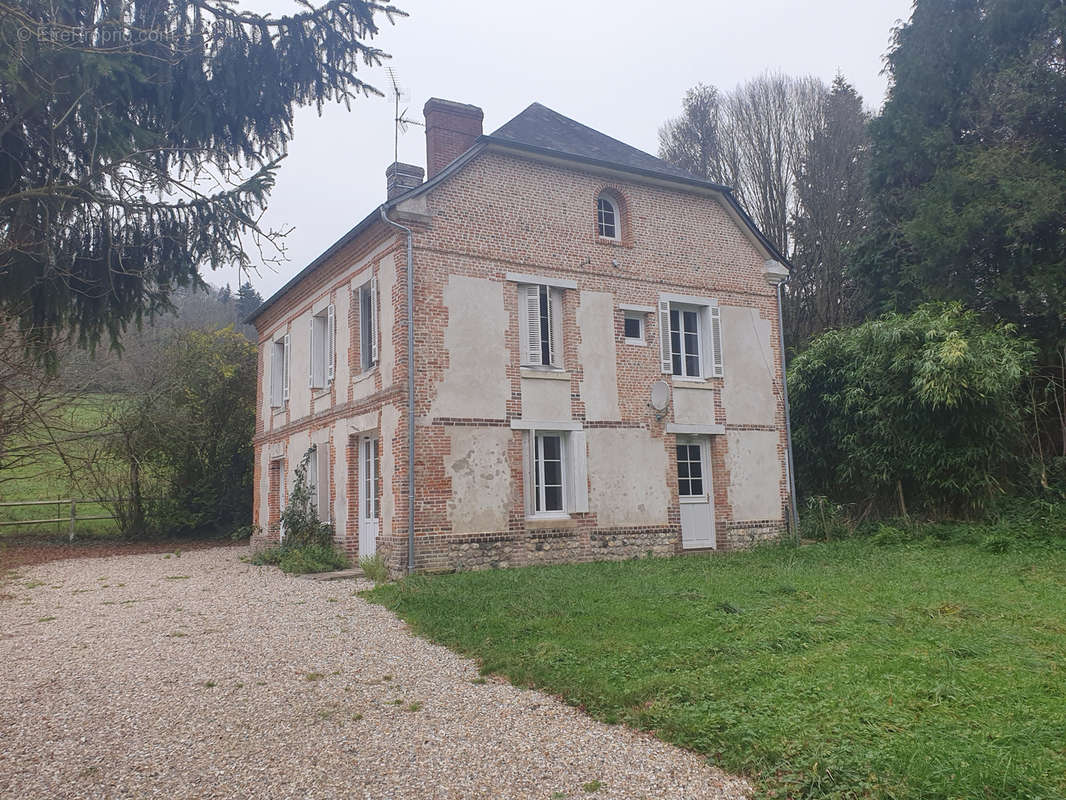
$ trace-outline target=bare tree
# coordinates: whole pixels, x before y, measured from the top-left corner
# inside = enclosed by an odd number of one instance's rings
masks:
[[[806,145],[819,125],[827,87],[816,77],[795,77],[777,73],[768,73],[740,85],[723,96],[715,88],[699,85],[685,94],[682,115],[664,124],[659,132],[661,157],[699,176],[728,185],[762,230],[787,257],[792,251],[791,221],[798,208],[796,185]]]
[[[857,316],[856,288],[848,273],[849,255],[866,223],[865,185],[869,152],[868,127],[869,115],[864,111],[861,96],[839,75],[834,81],[831,92],[823,98],[819,118],[805,144],[796,185],[796,206],[792,220],[794,243],[792,258],[793,269],[787,287],[785,310],[787,338],[795,347],[822,331],[851,324]]]

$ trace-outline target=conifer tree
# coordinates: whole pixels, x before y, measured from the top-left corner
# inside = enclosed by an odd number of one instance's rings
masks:
[[[0,313],[12,315],[42,353],[52,338],[65,331],[92,348],[102,339],[114,345],[129,324],[168,308],[175,288],[202,285],[200,269],[251,265],[246,249],[253,239],[276,241],[278,233],[261,229],[258,222],[292,133],[294,108],[354,99],[379,92],[356,76],[359,67],[379,64],[387,55],[367,43],[378,33],[378,21],[404,15],[392,5],[362,0],[329,0],[320,6],[297,0],[296,14],[274,16],[245,11],[229,0],[0,0]]]

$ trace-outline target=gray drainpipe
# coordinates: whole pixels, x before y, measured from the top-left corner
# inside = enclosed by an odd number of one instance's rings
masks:
[[[382,220],[387,224],[406,232],[406,297],[407,319],[407,346],[408,432],[408,574],[415,572],[415,404],[413,288],[413,233],[411,229],[388,218],[386,211],[386,205],[382,205],[380,209]]]
[[[791,518],[794,538],[798,541],[799,537],[799,525],[795,482],[792,437],[789,400],[787,384],[787,373],[785,355],[785,342],[783,320],[783,281],[777,284],[778,316],[780,343],[782,362],[782,382],[787,441],[787,461],[789,482]]]

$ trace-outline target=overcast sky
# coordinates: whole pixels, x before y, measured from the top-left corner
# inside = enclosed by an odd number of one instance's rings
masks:
[[[409,93],[409,116],[420,121],[425,100],[437,97],[478,105],[485,111],[485,132],[491,132],[535,101],[647,152],[657,152],[657,127],[679,111],[684,90],[702,81],[726,90],[767,70],[816,75],[828,83],[838,71],[854,84],[870,108],[880,107],[887,86],[882,64],[893,26],[910,16],[911,0],[676,0],[654,4],[629,0],[451,1],[393,0],[410,15],[391,26],[381,17],[382,32],[372,43],[394,56],[388,61]],[[250,279],[267,298],[385,199],[385,168],[393,159],[393,100],[375,97],[357,101],[349,112],[342,106],[298,110],[290,151],[281,168],[263,223],[274,228],[294,228],[286,240],[288,262],[261,267]],[[425,167],[424,129],[412,126],[399,142],[399,160]],[[289,0],[244,0],[243,6],[277,14],[293,11]],[[361,78],[385,91],[389,84],[383,68],[363,71]],[[204,275],[211,284],[239,283],[235,269]]]

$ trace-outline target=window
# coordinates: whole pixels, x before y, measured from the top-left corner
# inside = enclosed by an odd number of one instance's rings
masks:
[[[325,308],[311,317],[310,344],[309,385],[312,388],[324,388],[333,380],[335,368],[335,306],[330,304]]]
[[[289,383],[288,379],[289,367],[289,335],[285,334],[284,336],[273,341],[271,345],[271,367],[270,402],[272,407],[281,408],[289,398]]]
[[[562,293],[560,289],[544,285],[524,285],[519,287],[520,309],[520,343],[522,351],[521,363],[525,365],[561,368]]]
[[[558,433],[535,433],[534,440],[534,513],[563,513],[565,509],[564,498],[564,472],[563,435]]]
[[[365,438],[363,442],[364,451],[363,458],[364,469],[363,482],[364,501],[363,518],[368,519],[379,519],[380,475],[380,461],[379,438]]]
[[[659,308],[660,346],[663,372],[679,377],[698,379],[723,376],[722,339],[720,312],[716,301],[697,298],[686,298],[683,303],[667,299],[660,299]]]
[[[644,344],[644,315],[638,312],[626,311],[624,314],[624,336],[627,344]]]
[[[679,493],[679,497],[702,497],[704,493],[702,450],[699,444],[685,443],[680,443],[676,446]]]
[[[597,229],[599,237],[615,240],[620,239],[620,222],[617,203],[607,195],[601,194],[597,199]]]
[[[539,430],[529,429],[523,444],[526,467],[526,510],[529,517],[557,517],[588,511],[587,461],[585,434],[572,422],[560,421],[555,424],[572,428],[563,430]]]
[[[309,500],[318,515],[320,521],[329,523],[330,519],[329,466],[329,447],[327,443],[312,445],[308,452],[310,456],[307,463],[306,481],[309,495]]]
[[[360,369],[365,372],[375,366],[378,362],[377,281],[376,276],[358,289],[359,326],[360,346]]]

